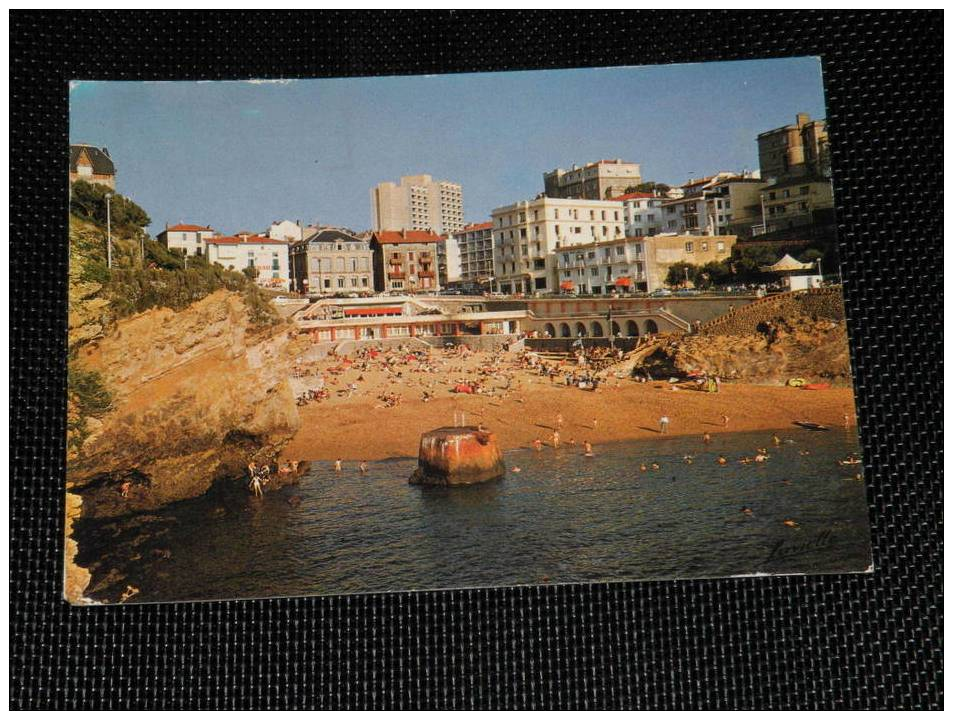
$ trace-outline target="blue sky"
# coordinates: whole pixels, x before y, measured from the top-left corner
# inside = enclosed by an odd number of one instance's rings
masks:
[[[377,78],[298,80],[282,82],[72,82],[70,92],[70,140],[108,146],[118,168],[117,188],[143,206],[152,218],[151,234],[159,233],[167,221],[208,223],[223,233],[264,229],[274,220],[285,218],[347,226],[358,230],[370,228],[370,187],[405,174],[424,173],[462,183],[466,221],[485,221],[492,209],[541,192],[543,171],[615,157],[641,163],[643,179],[675,183],[721,170],[757,169],[756,134],[794,121],[797,111],[825,117],[820,64],[814,57],[703,64]]]

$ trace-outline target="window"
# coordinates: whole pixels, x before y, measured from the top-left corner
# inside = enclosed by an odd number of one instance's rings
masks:
[[[345,285],[345,280],[342,276],[337,279],[337,286],[342,289]]]
[[[350,280],[351,286],[353,287],[357,287],[357,279],[356,277],[352,277]]]
[[[707,252],[709,248],[709,245],[707,241],[705,241],[701,243],[701,250]]]
[[[785,189],[784,191],[783,189],[782,196],[785,198],[789,198],[790,196],[790,191],[789,189]]]
[[[726,200],[724,204],[724,208],[725,210],[729,210],[731,208],[731,204],[730,200]]]
[[[596,276],[597,276],[599,272],[598,267],[591,267],[590,271],[591,275]]]
[[[336,271],[344,271],[345,267],[345,259],[342,257],[336,257]]]
[[[276,252],[272,252],[272,270],[280,270],[279,261],[279,254]]]
[[[776,193],[772,191],[768,193],[768,199],[771,200],[775,200],[776,198]]]
[[[805,195],[809,193],[809,186],[801,186],[799,191],[801,195]]]
[[[330,289],[331,285],[331,283],[330,279],[324,279],[324,288],[326,289]]]
[[[725,250],[725,243],[722,241],[718,241],[716,244],[716,250],[719,252],[724,252]]]
[[[368,278],[366,277],[362,277],[361,280],[361,286],[363,287],[367,287],[368,285]]]
[[[620,246],[615,247],[615,251],[616,255],[624,255],[625,249],[624,251],[624,246]]]
[[[694,246],[692,242],[686,242],[685,245],[685,252],[693,252],[693,248]]]

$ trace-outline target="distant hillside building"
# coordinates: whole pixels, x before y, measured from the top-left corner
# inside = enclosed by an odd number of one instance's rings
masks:
[[[242,233],[231,236],[223,236],[219,235],[205,239],[208,261],[238,271],[242,271],[250,267],[256,270],[256,282],[261,286],[278,289],[288,289],[289,277],[288,244],[262,235]]]
[[[166,224],[166,228],[156,236],[156,240],[167,248],[192,256],[203,254],[205,246],[204,242],[215,234],[214,230],[209,226],[182,223],[170,226]]]
[[[100,148],[86,144],[71,144],[70,151],[69,180],[71,184],[79,179],[92,183],[104,185],[115,190],[115,182],[116,168],[106,147]]]
[[[763,198],[765,227],[764,233],[772,233],[781,230],[796,230],[812,234],[816,232],[815,228],[832,222],[834,204],[832,182],[821,178],[808,175],[800,177],[794,177],[761,187],[760,193]],[[756,229],[754,234],[764,234],[760,229]]]
[[[290,243],[300,241],[303,236],[303,230],[300,221],[292,221],[284,218],[284,220],[276,221],[271,224],[268,229],[268,236],[273,239]]]
[[[373,256],[370,244],[344,228],[325,227],[318,229],[304,240],[291,245],[291,271],[294,289],[301,293],[325,295],[343,293],[370,294],[374,289],[373,266]]]
[[[560,292],[591,295],[620,294],[636,291],[647,291],[647,270],[645,261],[644,238],[640,236],[631,236],[602,242],[593,242],[556,248],[552,265]]]
[[[757,137],[761,178],[780,180],[808,175],[829,177],[829,146],[825,120],[811,120],[808,113],[799,113],[796,117],[796,123],[761,133]]]
[[[639,164],[613,159],[588,163],[581,167],[574,165],[568,170],[558,168],[548,173],[544,173],[544,192],[547,197],[598,200],[603,200],[619,196],[625,193],[629,187],[642,183]]]
[[[371,189],[372,222],[375,231],[409,230],[414,231],[433,231],[439,234],[448,234],[464,226],[462,185],[448,181],[434,181],[430,175],[423,175],[401,176],[399,184],[384,181]]]
[[[654,235],[663,230],[663,199],[652,193],[646,193],[632,192],[611,199],[622,203],[626,236],[637,236]]]
[[[410,293],[439,290],[438,271],[438,244],[442,238],[432,231],[410,230],[388,231],[375,231],[370,242],[373,252],[374,276],[375,290],[381,292],[388,291]]]

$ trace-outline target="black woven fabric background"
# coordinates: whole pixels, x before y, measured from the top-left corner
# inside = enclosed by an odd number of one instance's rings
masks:
[[[13,707],[504,707],[868,707],[937,708],[941,701],[941,379],[942,14],[801,12],[768,15],[670,12],[561,15],[554,13],[474,14],[97,14],[13,14],[11,18],[11,434],[11,699]],[[873,534],[876,574],[551,587],[224,603],[73,609],[60,600],[64,449],[67,89],[68,78],[195,79],[419,73],[704,61],[812,54],[823,56],[842,254]],[[495,110],[490,97],[477,97],[468,111]]]

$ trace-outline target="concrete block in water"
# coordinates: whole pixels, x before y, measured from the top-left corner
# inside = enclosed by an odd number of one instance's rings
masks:
[[[501,476],[505,470],[503,458],[494,433],[475,427],[444,427],[424,433],[421,437],[418,461],[418,467],[410,477],[409,484],[448,486],[471,484],[490,480]]]

